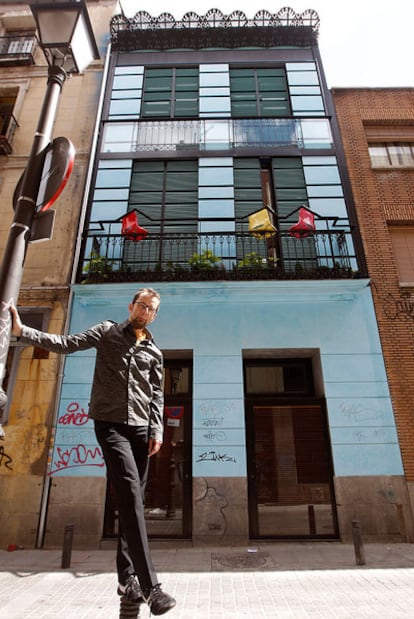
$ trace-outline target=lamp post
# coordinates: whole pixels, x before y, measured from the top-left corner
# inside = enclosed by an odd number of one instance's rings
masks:
[[[2,386],[5,372],[11,329],[10,305],[17,304],[28,243],[32,241],[46,240],[51,237],[54,211],[46,211],[58,196],[67,180],[73,165],[74,150],[67,138],[59,138],[52,142],[51,137],[63,84],[69,75],[82,72],[99,54],[94,37],[85,2],[81,0],[73,2],[33,3],[30,7],[36,23],[40,44],[48,63],[48,78],[46,91],[26,168],[16,188],[14,199],[14,217],[9,233],[0,271],[0,411],[5,405],[7,400]]]

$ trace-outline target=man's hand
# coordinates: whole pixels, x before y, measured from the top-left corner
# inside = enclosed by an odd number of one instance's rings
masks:
[[[12,334],[18,337],[21,337],[22,333],[22,329],[23,325],[17,310],[15,306],[10,306],[10,311],[12,319]]]
[[[149,438],[148,447],[148,456],[150,457],[155,454],[160,450],[162,443],[161,441],[158,441],[153,438]]]

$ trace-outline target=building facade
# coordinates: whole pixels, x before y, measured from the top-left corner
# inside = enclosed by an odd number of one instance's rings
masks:
[[[312,9],[300,14],[285,8],[274,14],[261,10],[251,19],[238,10],[227,16],[214,9],[201,16],[191,11],[178,21],[168,13],[155,18],[143,11],[130,18],[121,14],[108,19],[110,39],[96,124],[96,137],[85,173],[87,181],[78,212],[79,236],[69,249],[74,268],[68,293],[68,320],[47,323],[48,330],[78,332],[103,319],[123,320],[135,290],[146,285],[158,289],[163,301],[152,331],[165,356],[165,440],[161,452],[153,460],[146,495],[146,515],[149,534],[154,538],[190,539],[195,543],[231,543],[265,539],[352,539],[352,519],[360,519],[365,539],[395,541],[412,538],[411,509],[369,280],[334,108],[325,80],[317,43],[319,18]],[[47,398],[51,431],[37,465],[42,481],[35,504],[38,542],[48,547],[61,544],[64,523],[75,523],[75,545],[95,547],[117,534],[117,509],[87,411],[94,361],[93,350],[59,360],[52,355],[33,368],[32,355],[41,353],[29,348],[22,353],[18,376],[33,385],[27,405],[37,406],[39,385],[59,369],[59,377]],[[8,426],[17,433],[22,409],[17,409]],[[7,481],[15,475],[2,469]],[[20,459],[13,450],[13,467]]]
[[[414,226],[414,123],[413,119],[414,89],[366,89],[334,89],[333,95],[355,202],[361,234],[364,244],[384,358],[393,405],[406,479],[411,502],[413,501],[414,455],[413,445],[414,427],[412,408],[414,393],[413,357],[414,351],[413,330],[414,246],[413,242]]]
[[[56,210],[53,237],[50,241],[29,244],[19,299],[15,299],[24,320],[33,326],[59,332],[64,330],[70,296],[70,287],[82,200],[94,137],[94,131],[108,37],[108,23],[114,11],[114,2],[89,2],[88,6],[102,60],[94,62],[82,75],[74,76],[64,84],[52,137],[64,136],[71,140],[76,150],[74,168],[65,188],[54,208]],[[9,396],[8,406],[3,414],[4,439],[0,442],[0,494],[2,498],[0,514],[0,543],[3,548],[14,543],[32,548],[39,541],[40,514],[46,509],[45,482],[56,398],[58,391],[61,362],[59,358],[31,348],[24,348],[12,340],[8,355],[4,386]],[[24,171],[30,152],[47,85],[47,64],[38,40],[34,18],[27,2],[12,0],[0,4],[0,247],[3,255],[13,217],[13,202],[15,189]]]

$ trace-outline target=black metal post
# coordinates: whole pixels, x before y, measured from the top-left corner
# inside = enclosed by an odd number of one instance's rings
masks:
[[[53,65],[49,66],[47,88],[27,165],[21,183],[19,195],[16,201],[14,218],[11,227],[0,271],[0,396],[5,394],[2,386],[4,377],[11,330],[11,319],[9,309],[10,305],[17,304],[20,288],[24,263],[28,244],[30,240],[33,221],[36,211],[36,205],[43,169],[45,149],[50,143],[59,100],[63,85],[67,76],[66,72],[60,67]]]
[[[354,548],[356,564],[359,565],[365,565],[365,554],[363,540],[362,538],[360,521],[355,519],[351,522],[352,526],[352,532]]]
[[[74,523],[70,523],[65,526],[64,533],[63,546],[62,550],[61,565],[62,569],[70,568],[73,542],[74,530]]]

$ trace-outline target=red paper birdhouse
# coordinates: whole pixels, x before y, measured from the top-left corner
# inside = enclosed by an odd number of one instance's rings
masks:
[[[305,238],[316,231],[314,220],[314,214],[310,211],[303,207],[299,208],[299,218],[297,223],[291,226],[288,230],[290,235],[296,238]]]
[[[121,233],[126,239],[136,242],[143,240],[147,237],[148,231],[144,228],[139,225],[138,221],[138,217],[136,211],[132,211],[123,216],[121,220],[122,224]]]

